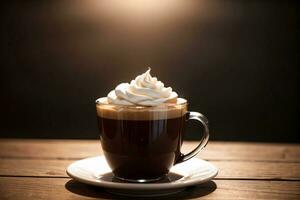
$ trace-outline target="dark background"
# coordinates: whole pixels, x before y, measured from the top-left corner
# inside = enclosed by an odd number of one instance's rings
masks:
[[[75,1],[58,0],[56,1],[11,1],[1,5],[0,33],[1,51],[1,108],[0,131],[1,137],[42,138],[98,138],[94,101],[98,97],[104,96],[119,83],[129,81],[146,70],[150,65],[153,74],[190,101],[190,110],[200,111],[210,119],[212,140],[233,140],[291,142],[299,142],[299,127],[298,123],[299,105],[299,7],[296,1],[257,1],[185,0],[131,0],[109,1],[97,0]],[[189,139],[197,138],[197,134],[190,133]]]

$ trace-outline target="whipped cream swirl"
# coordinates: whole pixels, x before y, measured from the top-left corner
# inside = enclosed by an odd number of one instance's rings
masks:
[[[129,83],[123,83],[119,84],[116,88],[109,93],[107,97],[108,104],[127,105],[132,105],[151,106],[155,106],[159,105],[163,103],[176,103],[178,96],[176,92],[172,91],[172,87],[165,87],[161,81],[158,81],[156,77],[152,77],[150,73],[151,69],[149,68],[145,73],[138,76],[133,80]]]

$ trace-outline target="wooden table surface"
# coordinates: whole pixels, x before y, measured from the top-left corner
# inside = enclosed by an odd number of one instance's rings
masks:
[[[184,191],[175,195],[164,197],[158,199],[295,199],[300,200],[300,145],[296,144],[245,143],[243,142],[210,142],[203,153],[197,156],[211,162],[220,168],[218,176],[214,180],[204,184],[188,188]],[[37,140],[15,139],[0,139],[0,199],[75,199],[126,199],[126,197],[112,195],[106,192],[101,188],[85,185],[75,181],[68,177],[65,171],[67,166],[75,160],[91,156],[95,156],[101,154],[100,142],[96,140]],[[194,147],[198,142],[185,142],[182,150],[186,152]]]

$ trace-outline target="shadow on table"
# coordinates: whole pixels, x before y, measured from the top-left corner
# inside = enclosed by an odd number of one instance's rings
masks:
[[[65,188],[69,191],[76,194],[88,197],[98,198],[109,199],[116,199],[114,198],[123,199],[133,199],[133,197],[130,197],[116,195],[106,192],[105,189],[99,187],[87,185],[76,181],[74,180],[70,180],[65,184]],[[184,191],[177,193],[173,195],[154,197],[148,197],[150,198],[144,197],[134,197],[136,199],[149,199],[153,200],[158,199],[187,199],[196,198],[200,197],[205,196],[213,192],[217,187],[217,186],[214,181],[209,181],[209,182],[194,186],[186,188]]]

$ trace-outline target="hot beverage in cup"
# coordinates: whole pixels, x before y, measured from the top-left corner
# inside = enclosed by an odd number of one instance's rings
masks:
[[[173,92],[170,87],[165,88],[163,83],[150,75],[150,68],[147,72],[139,76],[129,84],[123,83],[119,85],[105,97],[100,98],[96,100],[96,107],[101,143],[104,155],[115,176],[120,179],[133,182],[147,182],[157,180],[161,178],[168,173],[171,167],[176,164],[187,160],[193,157],[206,145],[209,135],[208,130],[207,119],[198,112],[187,112],[187,100],[178,97],[177,93]],[[200,121],[204,128],[204,134],[198,147],[188,154],[184,155],[180,151],[183,139],[186,121],[189,119]]]
[[[114,105],[114,106],[102,104],[97,104],[98,114],[98,122],[101,133],[101,143],[104,154],[115,175],[126,179],[141,180],[149,180],[156,179],[167,173],[180,156],[180,148],[187,114],[186,109],[186,103],[181,104],[167,105],[155,107],[148,107],[122,106]]]

